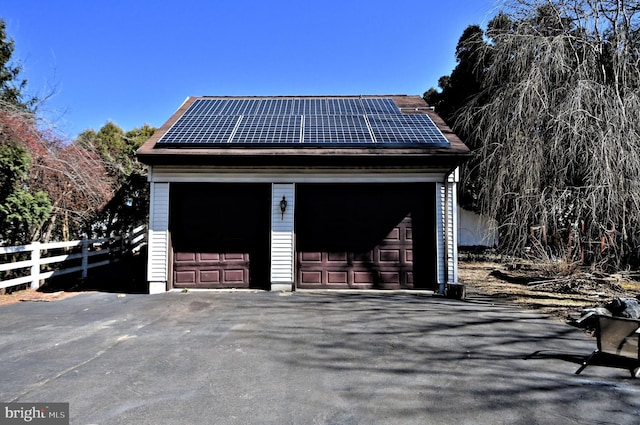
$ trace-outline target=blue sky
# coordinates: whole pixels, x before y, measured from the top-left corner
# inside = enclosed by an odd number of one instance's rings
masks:
[[[22,64],[31,94],[41,95],[55,90],[42,112],[70,139],[88,128],[98,129],[110,120],[127,130],[147,124],[160,127],[189,95],[203,95],[422,94],[455,66],[455,46],[463,30],[470,24],[485,25],[496,12],[495,0],[446,1],[418,0],[319,1],[267,0],[183,1],[169,2],[142,0],[18,0],[0,4],[0,17],[7,21],[7,34],[15,40],[14,60]]]

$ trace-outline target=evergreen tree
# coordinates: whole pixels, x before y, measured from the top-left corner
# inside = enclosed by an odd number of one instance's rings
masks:
[[[27,96],[25,92],[27,85],[27,80],[21,78],[22,66],[12,63],[12,56],[15,48],[13,39],[7,37],[6,28],[6,22],[0,17],[0,104],[5,103],[24,109],[34,109],[37,102],[37,98]]]

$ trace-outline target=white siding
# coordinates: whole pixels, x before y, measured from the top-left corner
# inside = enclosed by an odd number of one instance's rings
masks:
[[[445,207],[446,201],[445,184],[441,183],[436,183],[436,198],[435,203],[436,231],[437,275],[440,293],[444,293],[444,287],[446,279],[445,251],[446,247],[445,240]]]
[[[169,248],[168,238],[169,218],[169,183],[151,183],[150,192],[149,244],[148,245],[148,259],[147,280],[150,282],[167,282],[168,278]]]
[[[458,226],[457,207],[457,183],[455,182],[448,182],[448,194],[449,196],[447,200],[448,218],[447,228],[448,228],[447,236],[448,252],[448,282],[453,283],[458,283],[458,269],[457,230]]]
[[[456,204],[457,206],[457,172],[454,172],[446,182],[436,184],[436,235],[437,241],[436,245],[437,257],[437,275],[440,293],[444,291],[444,285],[447,283],[457,283],[458,277],[457,225],[458,220]]]
[[[293,284],[294,278],[294,220],[295,198],[295,188],[294,184],[272,184],[271,244],[271,284]],[[284,216],[281,212],[280,203],[284,196],[287,202],[287,206]]]

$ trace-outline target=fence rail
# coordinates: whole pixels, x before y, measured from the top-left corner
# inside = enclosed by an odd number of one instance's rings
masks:
[[[146,226],[142,225],[134,229],[130,235],[96,239],[84,239],[75,241],[46,243],[34,242],[26,245],[5,247],[0,247],[0,264],[0,275],[14,271],[13,275],[21,275],[8,278],[0,277],[0,289],[30,283],[31,288],[38,288],[41,281],[57,276],[80,272],[82,278],[87,278],[88,270],[97,267],[104,266],[117,261],[127,252],[137,253],[146,243],[147,237]],[[29,258],[10,261],[6,260],[12,256],[20,256]]]

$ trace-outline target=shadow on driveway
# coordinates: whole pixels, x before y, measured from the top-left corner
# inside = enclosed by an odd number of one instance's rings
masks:
[[[0,398],[6,401],[70,402],[71,423],[122,424],[477,424],[636,423],[640,409],[637,381],[629,378],[625,370],[591,367],[579,376],[573,375],[579,361],[593,350],[595,342],[579,330],[533,311],[523,310],[474,294],[466,302],[409,293],[234,293],[206,292],[118,296],[106,293],[84,294],[54,303],[25,303],[2,307],[0,354],[8,371],[0,382]]]
[[[117,262],[104,266],[98,267],[88,270],[86,279],[64,275],[47,280],[44,285],[39,288],[39,291],[48,293],[62,291],[71,292],[81,292],[92,291],[131,294],[144,294],[148,293],[148,283],[146,280],[146,267],[147,257],[146,248],[136,254],[126,254]]]

